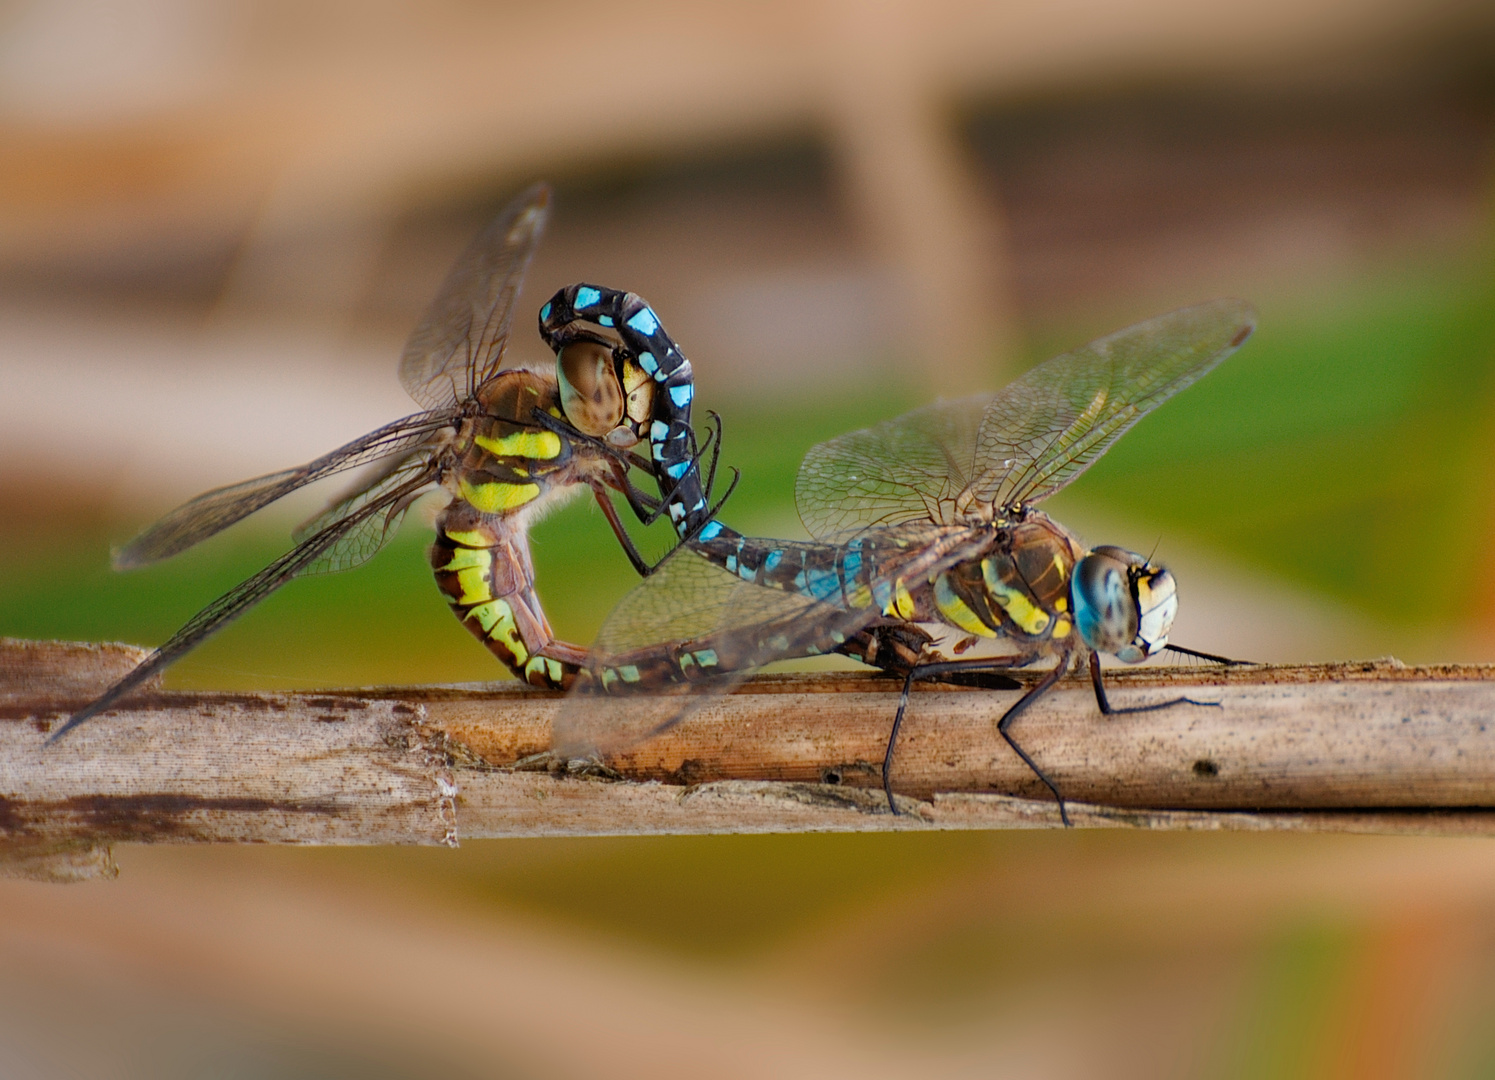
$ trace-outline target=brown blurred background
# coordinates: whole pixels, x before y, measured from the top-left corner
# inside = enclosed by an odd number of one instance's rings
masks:
[[[511,193],[538,176],[556,184],[555,214],[515,319],[514,356],[543,363],[533,313],[554,288],[583,279],[643,293],[687,351],[745,479],[726,516],[750,530],[791,532],[794,465],[815,441],[944,395],[995,385],[1042,357],[1169,307],[1232,292],[1258,304],[1262,329],[1239,357],[1143,424],[1053,507],[1086,536],[1158,551],[1183,583],[1178,641],[1254,659],[1306,659],[1394,653],[1408,660],[1495,660],[1495,7],[1470,0],[1069,1],[1043,5],[827,1],[756,4],[11,0],[0,4],[0,633],[155,642],[282,548],[297,506],[145,573],[110,575],[106,548],[196,491],[313,457],[411,409],[392,374],[399,347],[458,249]],[[490,1075],[1475,1076],[1494,1074],[1495,851],[1482,843],[1326,838],[1041,835],[496,841],[452,852],[122,851],[120,882],[61,889],[12,882],[0,889],[0,1075],[265,1077]],[[178,685],[279,687],[498,677],[491,661],[445,612],[422,564],[423,526],[413,519],[388,553],[352,575],[298,582],[178,666]],[[578,505],[536,530],[542,594],[561,634],[585,642],[629,578],[596,513]]]

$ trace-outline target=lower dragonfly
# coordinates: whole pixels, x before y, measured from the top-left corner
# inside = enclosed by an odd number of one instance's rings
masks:
[[[684,356],[663,356],[643,372],[630,351],[598,334],[571,330],[554,337],[559,359],[551,372],[502,367],[517,294],[548,217],[550,188],[538,183],[511,202],[460,255],[406,346],[399,367],[400,382],[425,410],[393,422],[302,466],[208,492],[173,511],[115,554],[117,568],[140,566],[177,554],[307,484],[360,467],[369,470],[352,489],[296,531],[294,548],[205,608],[128,674],[50,735],[50,743],[110,706],[295,577],[352,568],[368,560],[391,538],[409,506],[426,491],[441,490],[450,500],[437,519],[431,562],[438,584],[461,622],[518,677],[540,688],[567,689],[586,662],[586,649],[555,638],[538,599],[527,538],[528,525],[566,498],[590,487],[635,569],[645,575],[653,569],[635,548],[607,492],[620,491],[641,522],[651,522],[669,505],[683,537],[709,520],[708,497],[716,464],[702,487],[699,448],[689,421],[692,372]],[[576,388],[605,369],[606,377],[630,389],[625,409],[602,415]],[[630,465],[667,476],[668,504],[632,485]],[[566,438],[566,416],[602,438]],[[631,449],[648,441],[648,459]]]
[[[1180,309],[1114,333],[1043,363],[997,393],[943,401],[813,447],[799,469],[795,501],[814,542],[748,538],[712,518],[608,617],[557,728],[562,752],[615,749],[662,731],[769,661],[831,653],[849,655],[904,677],[903,689],[884,756],[883,786],[893,814],[893,753],[914,681],[941,678],[998,689],[1021,687],[1007,672],[1048,658],[1054,666],[1000,716],[997,731],[1056,799],[1063,823],[1070,822],[1059,786],[1015,739],[1011,725],[1074,666],[1087,664],[1099,709],[1107,715],[1206,703],[1184,698],[1118,709],[1106,695],[1099,654],[1139,663],[1165,649],[1218,662],[1225,658],[1168,643],[1177,607],[1175,578],[1148,558],[1112,545],[1090,548],[1035,506],[1076,478],[1139,419],[1210,371],[1245,342],[1255,327],[1255,312],[1242,301],[1222,300]]]

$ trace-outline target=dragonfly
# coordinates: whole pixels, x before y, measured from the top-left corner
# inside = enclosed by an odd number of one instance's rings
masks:
[[[1231,660],[1168,642],[1177,607],[1176,581],[1166,568],[1120,546],[1089,547],[1037,505],[1072,482],[1141,418],[1212,370],[1249,338],[1257,318],[1242,300],[1219,300],[1181,309],[1121,330],[1044,362],[998,392],[939,402],[812,447],[797,473],[796,504],[812,542],[749,538],[712,517],[608,615],[556,729],[562,753],[609,752],[659,733],[767,662],[840,652],[904,678],[885,752],[881,777],[890,812],[898,813],[892,782],[894,752],[914,681],[938,679],[1000,689],[1024,688],[1010,672],[1049,659],[1053,666],[1001,714],[996,731],[1057,800],[1062,822],[1070,824],[1060,788],[1016,738],[1011,726],[1071,669],[1087,665],[1098,707],[1105,715],[1211,703],[1185,698],[1122,708],[1110,703],[1103,680],[1101,653],[1135,664],[1166,650],[1219,663]]]
[[[362,471],[352,488],[295,531],[292,549],[203,609],[141,663],[50,735],[49,743],[116,704],[154,675],[296,577],[350,569],[367,561],[390,540],[407,510],[421,495],[437,490],[449,501],[437,518],[430,560],[438,586],[462,624],[519,678],[539,688],[567,689],[586,662],[586,649],[555,638],[537,595],[527,527],[554,506],[589,487],[633,566],[644,575],[653,569],[635,547],[608,492],[620,491],[641,523],[650,524],[669,505],[684,536],[707,521],[716,457],[703,487],[690,409],[693,374],[685,357],[660,354],[644,372],[633,354],[604,335],[552,321],[545,336],[558,353],[553,371],[503,366],[519,290],[548,218],[551,189],[541,182],[520,193],[461,253],[405,346],[398,368],[400,381],[421,409],[300,466],[206,492],[165,516],[113,555],[116,569],[145,565],[176,555],[308,484],[356,469]],[[628,387],[626,409],[606,412],[584,393],[607,382]],[[634,465],[666,477],[668,503],[637,488],[628,475]],[[566,437],[568,408],[593,436]],[[632,449],[648,443],[648,458]]]

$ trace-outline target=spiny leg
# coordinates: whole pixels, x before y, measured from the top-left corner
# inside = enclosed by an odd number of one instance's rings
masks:
[[[1145,705],[1118,708],[1110,705],[1104,688],[1102,671],[1098,652],[1090,651],[1089,664],[1092,683],[1100,711],[1106,716],[1147,712],[1163,709],[1182,704],[1189,704],[1198,706],[1223,707],[1219,701],[1201,701],[1185,697],[1180,697],[1161,702]]]
[[[650,564],[644,558],[624,526],[622,521],[604,486],[597,482],[593,487],[595,497],[604,515],[630,562],[640,576],[647,577],[657,568],[658,564]]]
[[[898,815],[891,785],[891,772],[897,739],[909,700],[912,683],[917,680],[938,680],[955,674],[962,678],[949,681],[991,689],[1016,689],[1022,687],[1020,683],[994,668],[990,660],[967,660],[917,664],[910,668],[905,677],[894,721],[886,747],[883,765],[883,786],[892,815]],[[1012,745],[1041,779],[1058,795],[1057,789],[1019,747]],[[1061,817],[1063,809],[1061,798]]]
[[[1028,767],[1051,791],[1057,802],[1063,825],[1067,828],[1073,826],[1068,817],[1064,799],[1056,785],[1016,741],[1008,730],[1012,721],[1034,701],[1058,682],[1069,666],[1067,656],[1061,658],[1053,670],[1008,709],[997,723],[997,730]]]
[[[1254,662],[1233,659],[1222,656],[1175,645],[1171,644],[1164,646],[1164,651],[1173,652],[1228,666],[1241,666],[1250,665]]]

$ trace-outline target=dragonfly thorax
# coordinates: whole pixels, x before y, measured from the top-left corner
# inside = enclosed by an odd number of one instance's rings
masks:
[[[1076,564],[1071,592],[1077,630],[1087,646],[1095,650],[1110,653],[1129,663],[1138,663],[1165,647],[1177,609],[1176,584],[1169,570],[1154,565],[1141,556],[1114,546],[1101,546],[1091,551]]]

